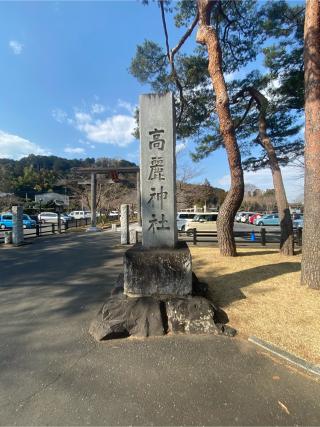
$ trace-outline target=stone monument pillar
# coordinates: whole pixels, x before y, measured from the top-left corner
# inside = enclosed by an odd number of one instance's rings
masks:
[[[126,295],[131,296],[177,295],[182,296],[191,294],[192,288],[192,266],[190,250],[185,243],[177,244],[176,205],[176,173],[175,150],[176,146],[175,133],[175,115],[173,95],[169,93],[163,95],[153,94],[140,96],[140,155],[141,202],[142,222],[142,244],[137,244],[126,252],[124,256],[124,291]]]
[[[186,243],[177,241],[175,165],[175,126],[174,103],[172,93],[162,94],[142,95],[140,99],[140,118],[141,156],[140,168],[141,184],[142,242],[137,243],[125,252],[123,274],[119,278],[117,285],[90,326],[90,333],[98,340],[128,335],[139,336],[162,335],[168,332],[177,333],[218,333],[222,331],[215,323],[215,307],[205,297],[206,287],[192,277],[192,263],[190,251]],[[125,213],[121,208],[121,216]]]
[[[121,207],[121,215],[120,219],[121,227],[121,243],[122,245],[126,245],[130,243],[129,234],[129,205],[127,204],[122,204]]]
[[[149,94],[140,96],[140,158],[142,229],[142,245],[146,248],[157,248],[161,247],[176,248],[177,238],[176,215],[176,176],[175,151],[176,147],[175,134],[175,113],[172,93],[168,93],[164,95]]]
[[[22,206],[13,206],[12,209],[12,220],[13,224],[12,233],[12,243],[16,246],[22,245],[24,240],[23,221],[23,210]]]

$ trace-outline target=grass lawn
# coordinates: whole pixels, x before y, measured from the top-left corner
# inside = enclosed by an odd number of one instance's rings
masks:
[[[300,272],[301,254],[293,257],[280,256],[277,250],[270,249],[242,248],[238,249],[239,256],[235,258],[220,257],[218,248],[200,247],[190,247],[193,260],[193,269],[200,280],[209,284],[210,298],[227,313],[230,325],[236,328],[240,336],[246,338],[253,335],[307,360],[320,365],[320,291],[309,289],[300,285]]]

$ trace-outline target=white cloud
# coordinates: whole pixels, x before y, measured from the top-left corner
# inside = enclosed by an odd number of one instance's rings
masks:
[[[9,42],[9,46],[14,54],[16,55],[20,55],[22,52],[24,46],[23,45],[23,44],[15,40],[10,40]]]
[[[65,153],[72,154],[83,154],[85,153],[85,149],[81,147],[66,147],[64,150]]]
[[[76,121],[75,125],[77,129],[84,133],[86,138],[92,142],[108,144],[112,144],[120,146],[125,146],[131,143],[135,139],[132,135],[135,126],[135,122],[134,118],[126,115],[120,115],[120,114],[105,118],[104,120],[97,120],[88,114],[79,112],[75,114]]]
[[[90,114],[82,112],[76,112],[75,115],[75,120],[78,125],[82,123],[85,123],[83,124],[90,122],[92,120],[92,116]]]
[[[98,103],[94,103],[93,105],[92,103],[91,110],[92,114],[99,114],[103,113],[106,109],[103,105]]]
[[[132,103],[119,99],[117,105],[118,107],[126,110],[131,114],[133,114],[136,108],[136,106],[131,104]]]
[[[291,202],[295,201],[298,196],[303,192],[303,172],[300,166],[290,164],[285,167],[281,167],[283,178],[288,200]],[[267,169],[262,169],[255,172],[244,172],[244,179],[245,183],[253,184],[257,187],[263,190],[269,189],[273,189],[273,182],[270,168],[265,168]],[[230,188],[231,180],[229,175],[225,175],[216,181],[217,185],[219,185],[223,188],[227,190]]]
[[[57,108],[52,110],[52,117],[59,123],[63,123],[67,121],[68,117],[67,113],[63,110],[59,108]]]
[[[177,154],[181,152],[186,149],[187,145],[187,143],[185,142],[180,142],[182,143],[178,143],[176,146],[176,152]]]
[[[26,139],[16,135],[7,133],[1,130],[0,131],[0,158],[9,158],[13,159],[18,160],[30,154],[43,155],[48,155],[51,153],[41,148],[39,145],[38,145]]]
[[[79,108],[75,108],[73,116],[69,116],[64,110],[57,108],[52,111],[53,118],[60,123],[67,123],[82,133],[80,143],[88,145],[92,148],[96,148],[92,143],[112,144],[122,147],[126,146],[135,140],[132,134],[136,124],[135,120],[132,115],[134,108],[130,103],[119,99],[115,110],[101,104],[97,102],[91,104],[90,108],[85,107]],[[119,113],[119,108],[126,109],[131,114],[123,114]],[[83,142],[84,138],[88,142]],[[103,117],[100,114],[105,113]]]

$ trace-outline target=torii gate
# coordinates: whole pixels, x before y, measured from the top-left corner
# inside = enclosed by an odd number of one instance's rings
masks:
[[[91,227],[92,229],[96,228],[97,223],[96,218],[96,201],[97,183],[96,174],[107,174],[111,176],[111,179],[115,181],[119,173],[123,174],[130,173],[136,173],[137,199],[138,224],[141,225],[141,204],[140,181],[140,167],[105,167],[107,168],[100,167],[97,168],[75,168],[76,171],[82,174],[91,174]]]

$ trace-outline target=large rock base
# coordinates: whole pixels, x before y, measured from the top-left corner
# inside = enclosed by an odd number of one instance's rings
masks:
[[[172,298],[172,297],[163,298],[149,297],[130,297],[122,293],[121,284],[123,277],[122,275],[112,294],[103,305],[98,314],[91,324],[89,331],[92,336],[97,340],[111,339],[132,336],[139,337],[160,336],[168,333],[179,334],[224,334],[230,336],[234,336],[237,331],[219,322],[219,310],[208,299],[203,296],[196,295],[198,290],[203,295],[205,287],[197,282],[194,283],[193,295]]]

